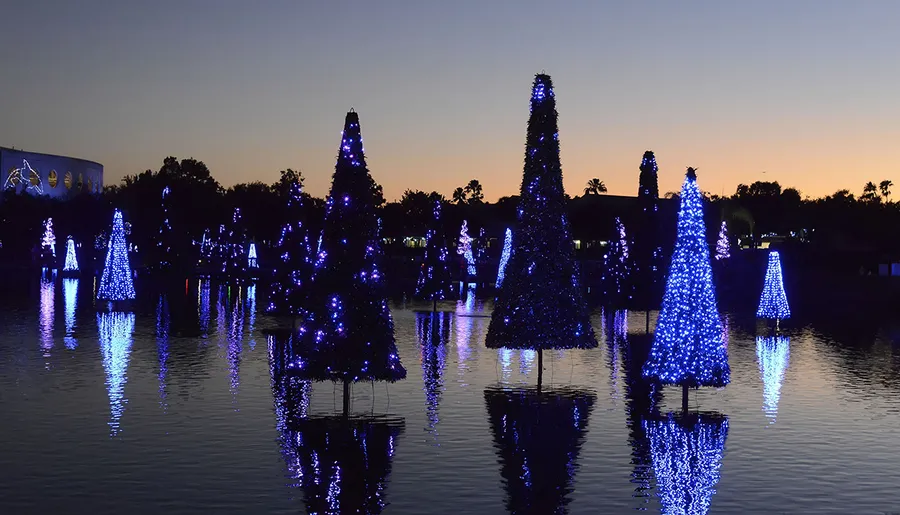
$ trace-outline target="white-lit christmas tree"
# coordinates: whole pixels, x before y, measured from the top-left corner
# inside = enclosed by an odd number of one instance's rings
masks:
[[[79,268],[77,259],[75,241],[71,235],[67,239],[66,253],[63,271],[70,273],[78,272]]]
[[[764,287],[760,300],[756,318],[775,320],[782,320],[790,318],[791,314],[785,291],[784,289],[780,256],[777,251],[771,251],[769,255]]]
[[[50,269],[57,269],[55,247],[56,242],[52,218],[48,218],[43,223],[44,230],[42,234],[41,243],[41,263],[43,267]]]
[[[723,219],[717,241],[716,253],[715,260],[722,260],[731,257],[730,247],[731,249],[730,241],[728,236],[726,220],[725,222]]]
[[[99,300],[117,301],[132,300],[136,297],[128,253],[122,214],[117,208],[114,213],[112,229],[103,272],[97,294]]]

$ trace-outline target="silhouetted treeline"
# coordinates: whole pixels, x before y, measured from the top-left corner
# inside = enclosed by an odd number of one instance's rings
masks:
[[[5,192],[0,200],[0,263],[9,266],[33,265],[45,218],[53,216],[58,244],[57,253],[62,253],[66,235],[72,235],[81,245],[79,251],[83,266],[102,260],[113,207],[121,208],[130,227],[129,241],[139,249],[132,257],[137,268],[157,262],[156,241],[163,218],[161,192],[166,185],[171,190],[170,221],[175,231],[176,269],[183,275],[192,273],[197,261],[198,244],[205,229],[214,230],[228,221],[235,207],[240,207],[249,238],[257,242],[263,267],[283,224],[290,183],[304,180],[300,172],[288,169],[273,175],[274,183],[252,182],[222,188],[202,161],[167,157],[160,168],[125,177],[120,184],[106,187],[100,196],[84,194],[66,202]],[[739,185],[731,197],[710,196],[706,214],[709,240],[713,246],[722,220],[726,221],[734,244],[757,245],[763,238],[774,239],[779,245],[796,245],[814,259],[840,262],[842,266],[873,269],[877,262],[900,258],[900,204],[890,201],[890,180],[867,184],[859,198],[845,189],[819,199],[804,198],[796,188],[783,188],[776,181]],[[404,238],[423,238],[435,197],[447,202],[443,218],[452,250],[463,219],[468,221],[469,233],[484,250],[482,256],[486,279],[497,272],[491,269],[499,254],[505,228],[515,226],[518,196],[506,196],[493,203],[485,202],[483,188],[475,178],[452,192],[449,200],[440,193],[408,190],[396,201],[384,202],[381,187],[373,183],[379,205],[386,254],[396,265],[413,271],[422,251]],[[569,209],[572,237],[579,241],[577,254],[582,261],[599,261],[605,249],[601,243],[612,237],[613,217],[621,217],[628,234],[637,215],[636,197],[610,196],[593,191],[570,199]],[[665,250],[671,248],[678,208],[677,195],[671,194],[660,200],[660,237]],[[314,241],[324,214],[324,199],[309,196],[305,204]]]

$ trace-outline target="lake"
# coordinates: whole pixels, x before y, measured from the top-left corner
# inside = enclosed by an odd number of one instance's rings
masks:
[[[637,375],[649,337],[645,334],[645,313],[595,311],[592,320],[601,345],[596,350],[545,351],[542,392],[535,391],[537,358],[534,352],[488,350],[483,346],[492,303],[469,294],[464,301],[443,303],[439,316],[415,311],[431,306],[399,302],[392,304],[398,350],[409,375],[403,382],[354,385],[350,420],[341,419],[341,388],[330,383],[303,384],[281,378],[283,344],[263,333],[279,323],[257,311],[266,294],[261,288],[223,288],[194,280],[164,298],[143,294],[130,314],[98,312],[93,303],[94,279],[88,277],[8,286],[0,303],[0,398],[4,452],[0,453],[0,501],[3,513],[324,513],[383,512],[396,514],[625,513],[635,510],[669,513],[900,513],[900,445],[900,349],[892,324],[856,331],[852,315],[821,330],[816,323],[798,320],[785,325],[780,338],[757,338],[755,322],[742,314],[723,314],[733,381],[727,388],[691,391],[689,415],[681,415],[681,390],[666,387],[655,410],[645,401],[649,391]]]

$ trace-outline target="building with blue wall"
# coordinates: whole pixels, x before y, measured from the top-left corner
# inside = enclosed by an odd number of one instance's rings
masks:
[[[25,193],[65,200],[80,194],[101,194],[103,187],[103,166],[98,163],[77,158],[23,151],[22,150],[0,147],[0,185],[3,191],[14,190],[18,193]]]

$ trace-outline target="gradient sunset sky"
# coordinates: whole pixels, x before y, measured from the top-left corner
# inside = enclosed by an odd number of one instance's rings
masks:
[[[900,179],[896,172],[900,149],[900,2],[807,0],[743,2],[537,1],[528,0],[430,1],[197,0],[138,2],[86,0],[10,0],[3,3],[0,60],[4,77],[0,95],[0,145],[96,160],[104,164],[107,185],[125,175],[158,168],[166,155],[203,159],[223,186],[256,180],[274,182],[283,167],[302,170],[309,193],[323,196],[329,187],[345,112],[352,107],[359,111],[370,170],[392,200],[408,188],[439,191],[446,196],[473,177],[481,180],[487,200],[519,192],[532,75],[544,70],[554,79],[558,104],[563,171],[567,192],[576,196],[592,176],[604,180],[612,194],[635,195],[642,152],[654,149],[660,166],[660,193],[679,189],[686,165],[697,167],[701,189],[731,195],[738,183],[772,179],[815,197],[846,188],[858,194],[867,180]]]

